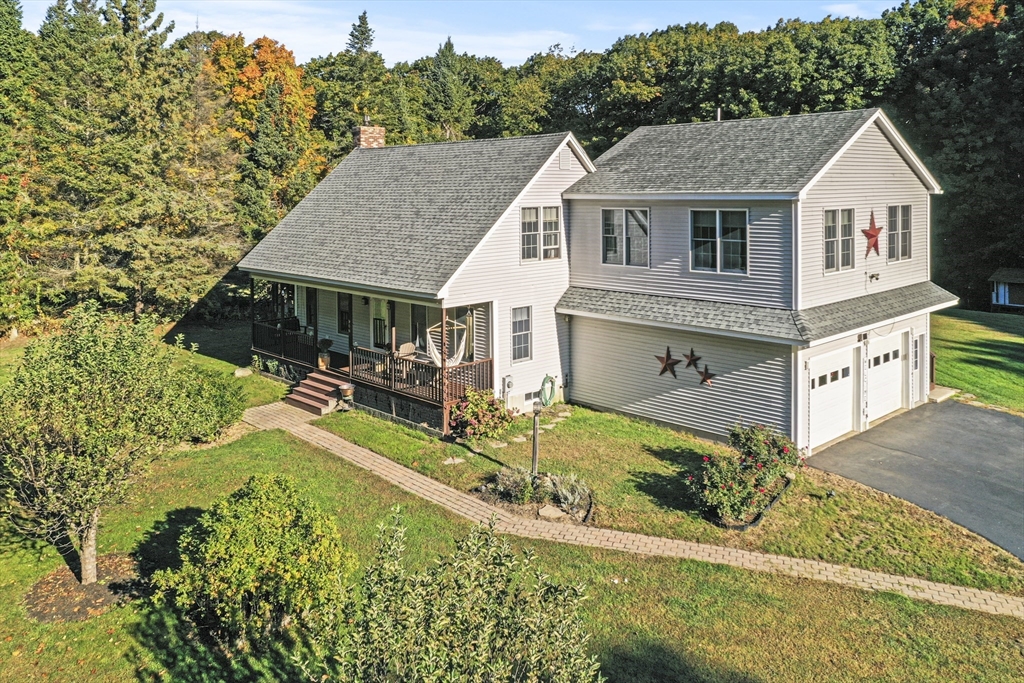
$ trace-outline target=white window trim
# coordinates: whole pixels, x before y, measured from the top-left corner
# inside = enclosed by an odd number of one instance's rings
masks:
[[[533,360],[533,345],[535,329],[532,309],[532,305],[524,306],[513,306],[509,308],[510,317],[509,320],[510,327],[509,328],[510,336],[509,359],[511,364],[516,365],[529,362]],[[515,359],[514,356],[515,343],[514,338],[516,333],[514,330],[514,310],[520,308],[526,308],[528,311],[528,319],[530,324],[529,333],[529,355],[525,358]]]
[[[856,249],[857,209],[852,207],[847,209],[835,209],[823,208],[821,229],[822,239],[822,272],[824,277],[829,277],[856,270],[857,266]],[[837,251],[836,255],[837,263],[837,268],[832,270],[827,269],[826,265],[825,236],[825,211],[837,211]],[[851,253],[851,265],[843,268],[841,264],[842,250],[842,212],[845,210],[853,211],[853,245]]]
[[[564,224],[564,208],[561,204],[554,203],[543,205],[524,205],[519,207],[518,239],[519,259],[521,265],[533,264],[543,262],[557,261],[562,259],[565,247]],[[538,215],[538,258],[524,259],[522,255],[522,213],[524,209],[537,209]],[[544,226],[543,212],[545,208],[558,208],[559,257],[544,258],[544,248],[543,244]]]
[[[697,208],[689,207],[688,226],[687,264],[688,272],[702,274],[719,275],[733,277],[750,277],[751,264],[750,255],[750,226],[749,209],[732,207],[720,208]],[[745,215],[745,253],[746,267],[745,271],[731,271],[722,269],[722,228],[721,211],[743,211]],[[716,215],[716,269],[695,268],[693,264],[693,211],[714,211]]]
[[[905,204],[886,205],[885,209],[886,225],[885,233],[886,237],[886,242],[885,246],[886,252],[886,263],[908,263],[914,261],[914,254],[916,250],[914,247],[914,232],[913,223],[915,212],[913,203]],[[908,232],[911,242],[910,256],[903,258],[900,256],[900,252],[902,244],[902,234],[900,237],[901,242],[897,247],[897,253],[896,258],[889,259],[889,240],[890,236],[889,225],[889,209],[894,206],[901,209],[904,205],[910,207],[910,229]]]
[[[653,238],[652,212],[650,207],[634,207],[613,206],[609,207],[600,207],[599,257],[599,265],[617,268],[651,269]],[[627,210],[640,211],[646,211],[648,222],[648,234],[647,265],[626,264],[627,249],[626,244],[626,217],[625,213]],[[623,242],[622,246],[623,252],[623,264],[609,263],[604,261],[603,211],[621,211],[623,220]]]

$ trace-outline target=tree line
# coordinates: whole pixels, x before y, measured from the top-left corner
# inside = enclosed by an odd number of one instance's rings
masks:
[[[732,23],[674,25],[651,33],[623,36],[604,52],[568,51],[557,45],[509,68],[496,59],[460,53],[449,39],[432,55],[386,67],[365,12],[355,22],[344,49],[299,66],[288,48],[269,38],[194,31],[172,41],[173,24],[165,24],[153,0],[57,0],[36,34],[24,29],[18,0],[0,0],[0,330],[30,324],[85,299],[138,314],[231,316],[245,306],[224,276],[251,245],[273,227],[351,148],[352,128],[367,120],[386,127],[388,145],[572,130],[595,158],[638,126],[713,119],[767,116],[884,106],[947,190],[934,201],[935,256],[933,278],[977,307],[988,302],[986,278],[997,266],[1024,266],[1024,132],[1021,64],[1024,9],[1020,0],[907,0],[875,19],[782,20],[764,30],[741,32]]]

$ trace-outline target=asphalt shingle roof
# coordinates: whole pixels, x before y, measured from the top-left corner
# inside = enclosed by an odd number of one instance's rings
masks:
[[[238,263],[241,269],[344,282],[435,295],[562,142],[569,133],[354,150],[256,246]]]
[[[1020,284],[1024,284],[1024,269],[1010,268],[1003,267],[998,269],[988,280],[992,282],[996,282]]]
[[[645,322],[657,322],[705,329],[709,331],[771,337],[805,343],[825,338],[936,306],[956,304],[958,298],[931,282],[923,282],[895,289],[799,311],[589,288],[570,287],[557,304],[556,311],[563,313],[599,314]]]
[[[866,109],[791,116],[639,127],[595,161],[597,172],[586,175],[565,192],[575,194],[679,193],[738,193],[743,192],[798,193],[878,110]]]

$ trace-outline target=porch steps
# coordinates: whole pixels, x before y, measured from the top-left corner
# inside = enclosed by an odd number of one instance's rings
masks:
[[[323,415],[333,411],[338,406],[338,388],[343,384],[349,383],[347,379],[337,373],[314,370],[303,380],[293,387],[290,393],[285,397],[284,402],[292,406],[317,415]]]

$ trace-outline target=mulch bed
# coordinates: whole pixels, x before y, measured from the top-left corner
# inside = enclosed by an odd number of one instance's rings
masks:
[[[72,572],[65,564],[37,582],[26,595],[25,606],[30,617],[46,623],[83,621],[103,613],[111,607],[140,595],[140,584],[138,568],[134,559],[125,554],[111,554],[98,557],[97,562],[97,582],[88,586],[82,586]]]
[[[549,503],[528,503],[520,505],[509,502],[499,496],[495,491],[474,489],[472,493],[485,502],[515,515],[531,519],[543,519],[539,513],[540,509]],[[555,519],[545,519],[544,521],[573,525],[585,525],[589,524],[588,512],[592,507],[592,503],[588,501],[588,505],[583,510],[579,510],[576,514],[566,514],[562,517]]]

